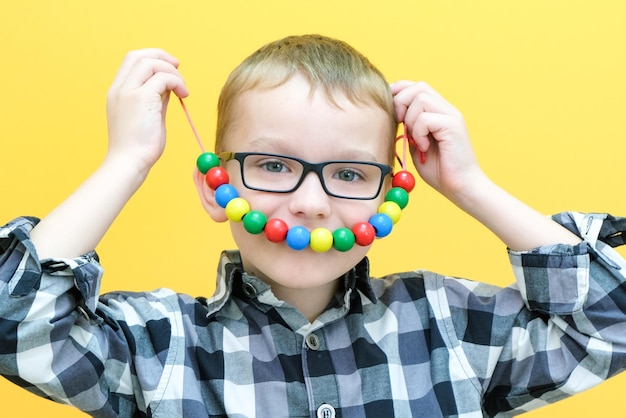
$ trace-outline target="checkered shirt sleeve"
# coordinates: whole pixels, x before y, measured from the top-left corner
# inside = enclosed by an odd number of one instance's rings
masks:
[[[36,394],[62,403],[71,404],[95,417],[143,416],[140,411],[149,411],[149,403],[155,396],[162,397],[169,391],[159,384],[165,369],[172,366],[167,364],[167,351],[176,339],[176,325],[180,323],[180,318],[177,298],[173,292],[156,292],[135,297],[130,296],[127,304],[106,306],[98,303],[100,280],[103,271],[94,252],[75,259],[49,259],[40,264],[28,235],[37,220],[33,218],[19,218],[0,229],[0,375]],[[133,301],[141,305],[141,315],[133,309]],[[125,318],[121,322],[114,318]]]
[[[621,256],[610,247],[623,244],[626,231],[626,219],[598,214],[563,213],[555,216],[555,220],[585,240],[577,246],[557,245],[539,248],[526,252],[508,252],[517,283],[502,290],[483,284],[464,280],[445,280],[445,319],[458,341],[468,374],[477,384],[482,394],[484,415],[494,416],[525,412],[588,389],[622,370],[626,365],[626,265]],[[436,303],[442,303],[442,298],[437,298]]]

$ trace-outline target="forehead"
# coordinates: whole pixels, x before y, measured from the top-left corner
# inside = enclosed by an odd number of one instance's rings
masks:
[[[381,162],[388,162],[390,150],[393,144],[393,134],[390,128],[393,122],[387,112],[379,106],[372,104],[354,103],[342,94],[338,94],[331,98],[319,89],[313,90],[305,77],[298,75],[279,86],[269,89],[255,89],[246,91],[239,95],[234,102],[232,126],[225,138],[225,146],[233,151],[254,151],[280,153],[300,157],[311,161],[333,159],[366,159]]]

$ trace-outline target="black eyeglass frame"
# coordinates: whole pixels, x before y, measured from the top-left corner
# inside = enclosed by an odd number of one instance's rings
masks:
[[[245,187],[251,190],[275,193],[289,193],[298,189],[308,173],[313,172],[317,174],[323,189],[327,195],[334,197],[352,200],[372,200],[379,196],[385,177],[392,173],[392,167],[388,165],[366,161],[344,160],[327,161],[319,163],[312,163],[295,157],[276,154],[257,152],[222,152],[217,155],[222,161],[226,162],[234,159],[239,162],[241,177]],[[300,163],[303,167],[303,171],[298,182],[291,189],[279,191],[249,186],[245,180],[244,167],[244,159],[251,155],[263,156],[289,159]],[[355,163],[364,164],[377,167],[381,170],[380,182],[376,192],[372,197],[352,197],[335,194],[328,190],[324,181],[323,170],[325,166],[337,163]]]

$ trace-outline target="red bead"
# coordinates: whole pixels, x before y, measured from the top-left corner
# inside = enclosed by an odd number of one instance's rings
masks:
[[[394,174],[392,181],[392,187],[400,187],[408,192],[412,191],[415,185],[415,179],[413,175],[407,171],[403,170]]]
[[[228,173],[224,168],[220,167],[212,167],[206,174],[205,179],[206,183],[211,189],[215,190],[221,185],[229,183],[229,177]]]
[[[282,220],[277,218],[272,219],[268,220],[265,226],[264,233],[269,241],[276,243],[284,241],[287,235],[288,229],[289,229],[286,223]]]
[[[373,226],[367,222],[361,222],[356,224],[352,227],[352,231],[355,236],[355,241],[357,245],[364,246],[368,246],[375,240],[376,232]]]

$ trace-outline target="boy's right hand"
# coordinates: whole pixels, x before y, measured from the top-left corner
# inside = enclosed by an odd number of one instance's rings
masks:
[[[108,93],[107,108],[109,135],[109,147],[107,155],[100,167],[72,194],[39,223],[32,231],[31,237],[40,259],[51,257],[73,258],[94,249],[124,206],[144,181],[150,169],[162,154],[165,144],[165,115],[170,91],[180,97],[187,97],[188,91],[177,69],[178,61],[161,49],[144,49],[127,54]]]
[[[109,135],[109,146],[107,158],[121,159],[126,164],[136,167],[139,173],[145,175],[162,154],[165,146],[165,118],[170,92],[181,98],[188,96],[188,91],[177,68],[179,64],[178,60],[161,49],[141,49],[127,54],[107,94],[107,115]]]

